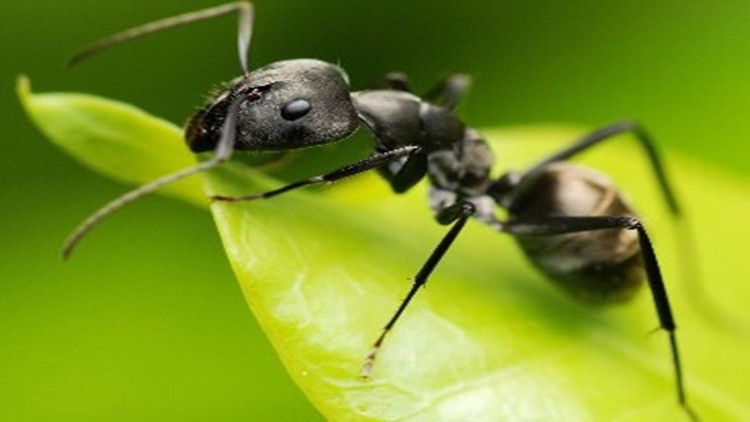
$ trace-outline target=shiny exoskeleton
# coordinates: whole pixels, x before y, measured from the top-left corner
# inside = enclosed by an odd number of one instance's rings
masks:
[[[370,157],[322,175],[312,177],[266,192],[241,196],[214,196],[213,200],[234,202],[270,198],[304,186],[334,181],[369,170],[377,170],[397,193],[404,193],[426,177],[430,184],[429,202],[438,223],[451,226],[415,276],[411,290],[386,325],[363,364],[362,377],[371,377],[376,356],[386,337],[471,217],[499,231],[513,235],[532,263],[576,298],[595,304],[623,302],[631,298],[645,278],[648,282],[662,329],[668,331],[679,403],[691,418],[697,418],[686,401],[675,331],[676,327],[656,257],[647,232],[617,188],[600,172],[566,162],[573,156],[619,134],[629,132],[638,139],[654,169],[656,178],[672,213],[678,215],[679,209],[652,141],[642,127],[628,120],[599,129],[524,171],[508,173],[492,179],[493,153],[477,131],[467,126],[453,111],[470,82],[465,75],[452,75],[421,97],[411,92],[406,79],[402,74],[388,74],[386,89],[350,92],[347,74],[338,66],[318,60],[300,59],[277,62],[252,71],[248,69],[247,51],[252,31],[253,9],[249,2],[237,2],[154,22],[105,38],[72,58],[73,64],[107,48],[162,29],[237,12],[240,18],[239,49],[243,74],[226,85],[188,123],[184,137],[193,152],[215,151],[212,157],[196,166],[164,177],[119,197],[92,215],[69,237],[63,252],[67,256],[85,233],[107,216],[131,202],[167,184],[196,173],[213,168],[228,160],[234,150],[290,150],[343,140],[364,125],[374,136],[374,151]],[[497,208],[506,208],[509,217],[503,221],[496,217]]]
[[[636,231],[623,229],[590,231],[544,236],[524,235],[517,229],[516,238],[527,256],[537,266],[551,278],[579,299],[593,303],[623,302],[630,299],[645,279],[642,256]],[[635,216],[634,212],[611,181],[602,174],[591,169],[562,162],[549,165],[527,192],[507,204],[513,220],[518,220],[551,216]]]

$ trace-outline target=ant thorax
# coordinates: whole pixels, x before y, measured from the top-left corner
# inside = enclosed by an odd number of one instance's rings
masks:
[[[450,205],[460,201],[469,201],[476,207],[475,219],[491,224],[496,223],[495,212],[497,206],[495,200],[486,193],[491,183],[490,173],[493,163],[493,156],[490,147],[479,135],[476,131],[466,127],[462,141],[435,150],[427,154],[427,173],[432,186],[430,190],[429,199],[430,207],[436,213]]]

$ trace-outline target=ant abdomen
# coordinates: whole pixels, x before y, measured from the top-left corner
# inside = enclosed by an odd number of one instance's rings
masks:
[[[630,230],[616,228],[553,235],[517,234],[516,239],[531,262],[567,291],[576,297],[589,303],[600,304],[623,302],[631,298],[645,278],[637,232]],[[510,210],[511,220],[527,220],[555,216],[583,217],[588,216],[636,216],[614,184],[604,175],[591,169],[559,161],[549,165],[520,196],[514,200]]]

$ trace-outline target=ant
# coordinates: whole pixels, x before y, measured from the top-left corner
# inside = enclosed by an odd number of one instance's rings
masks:
[[[235,150],[279,151],[303,148],[343,140],[364,125],[374,136],[374,153],[368,158],[326,173],[264,192],[240,196],[212,196],[213,201],[236,202],[271,198],[304,186],[329,183],[370,170],[377,170],[396,193],[404,193],[427,176],[430,184],[429,204],[438,223],[451,226],[416,274],[410,291],[387,323],[364,361],[361,376],[368,379],[385,339],[471,217],[501,232],[513,235],[531,263],[579,300],[595,304],[623,303],[633,297],[646,276],[661,327],[668,335],[678,402],[692,420],[699,419],[687,403],[674,319],[657,259],[646,229],[613,183],[602,173],[567,162],[570,158],[621,133],[631,132],[643,147],[671,213],[678,217],[681,212],[651,137],[636,121],[620,121],[595,131],[522,172],[508,172],[496,180],[489,177],[494,155],[478,132],[464,124],[453,111],[470,84],[467,75],[450,75],[422,97],[412,94],[406,76],[395,73],[386,75],[387,89],[350,92],[347,73],[339,66],[314,59],[281,60],[250,72],[247,60],[255,11],[250,2],[241,1],[175,16],[129,29],[100,40],[72,57],[70,66],[111,47],[166,29],[234,13],[239,14],[238,51],[243,74],[231,81],[189,120],[184,134],[189,148],[195,153],[214,151],[210,159],[137,188],[106,204],[81,223],[65,242],[63,256],[68,257],[82,237],[103,219],[132,202],[174,181],[214,168],[227,161]],[[509,217],[503,221],[495,216],[497,206],[506,209]]]

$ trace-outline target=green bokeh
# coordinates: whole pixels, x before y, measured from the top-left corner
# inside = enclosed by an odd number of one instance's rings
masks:
[[[5,2],[2,7],[0,89],[4,144],[0,168],[3,204],[0,264],[0,420],[182,420],[311,419],[316,415],[285,374],[248,311],[228,266],[209,216],[204,212],[167,199],[151,198],[116,217],[94,233],[72,262],[62,265],[56,255],[61,239],[86,213],[123,190],[121,186],[87,172],[46,142],[24,117],[12,91],[16,74],[26,72],[33,78],[37,90],[86,91],[124,100],[176,122],[184,122],[209,88],[237,73],[232,19],[185,28],[126,47],[68,72],[61,67],[69,54],[96,37],[133,24],[218,3],[205,1],[53,2]],[[669,152],[682,152],[732,170],[745,183],[750,172],[750,81],[750,3],[743,1],[646,2],[556,1],[369,2],[320,0],[259,2],[252,60],[258,64],[290,57],[315,57],[341,63],[349,72],[355,88],[364,88],[388,70],[406,71],[420,90],[448,71],[463,71],[475,76],[475,88],[462,109],[469,122],[478,126],[542,122],[567,122],[595,126],[626,116],[643,120]]]

